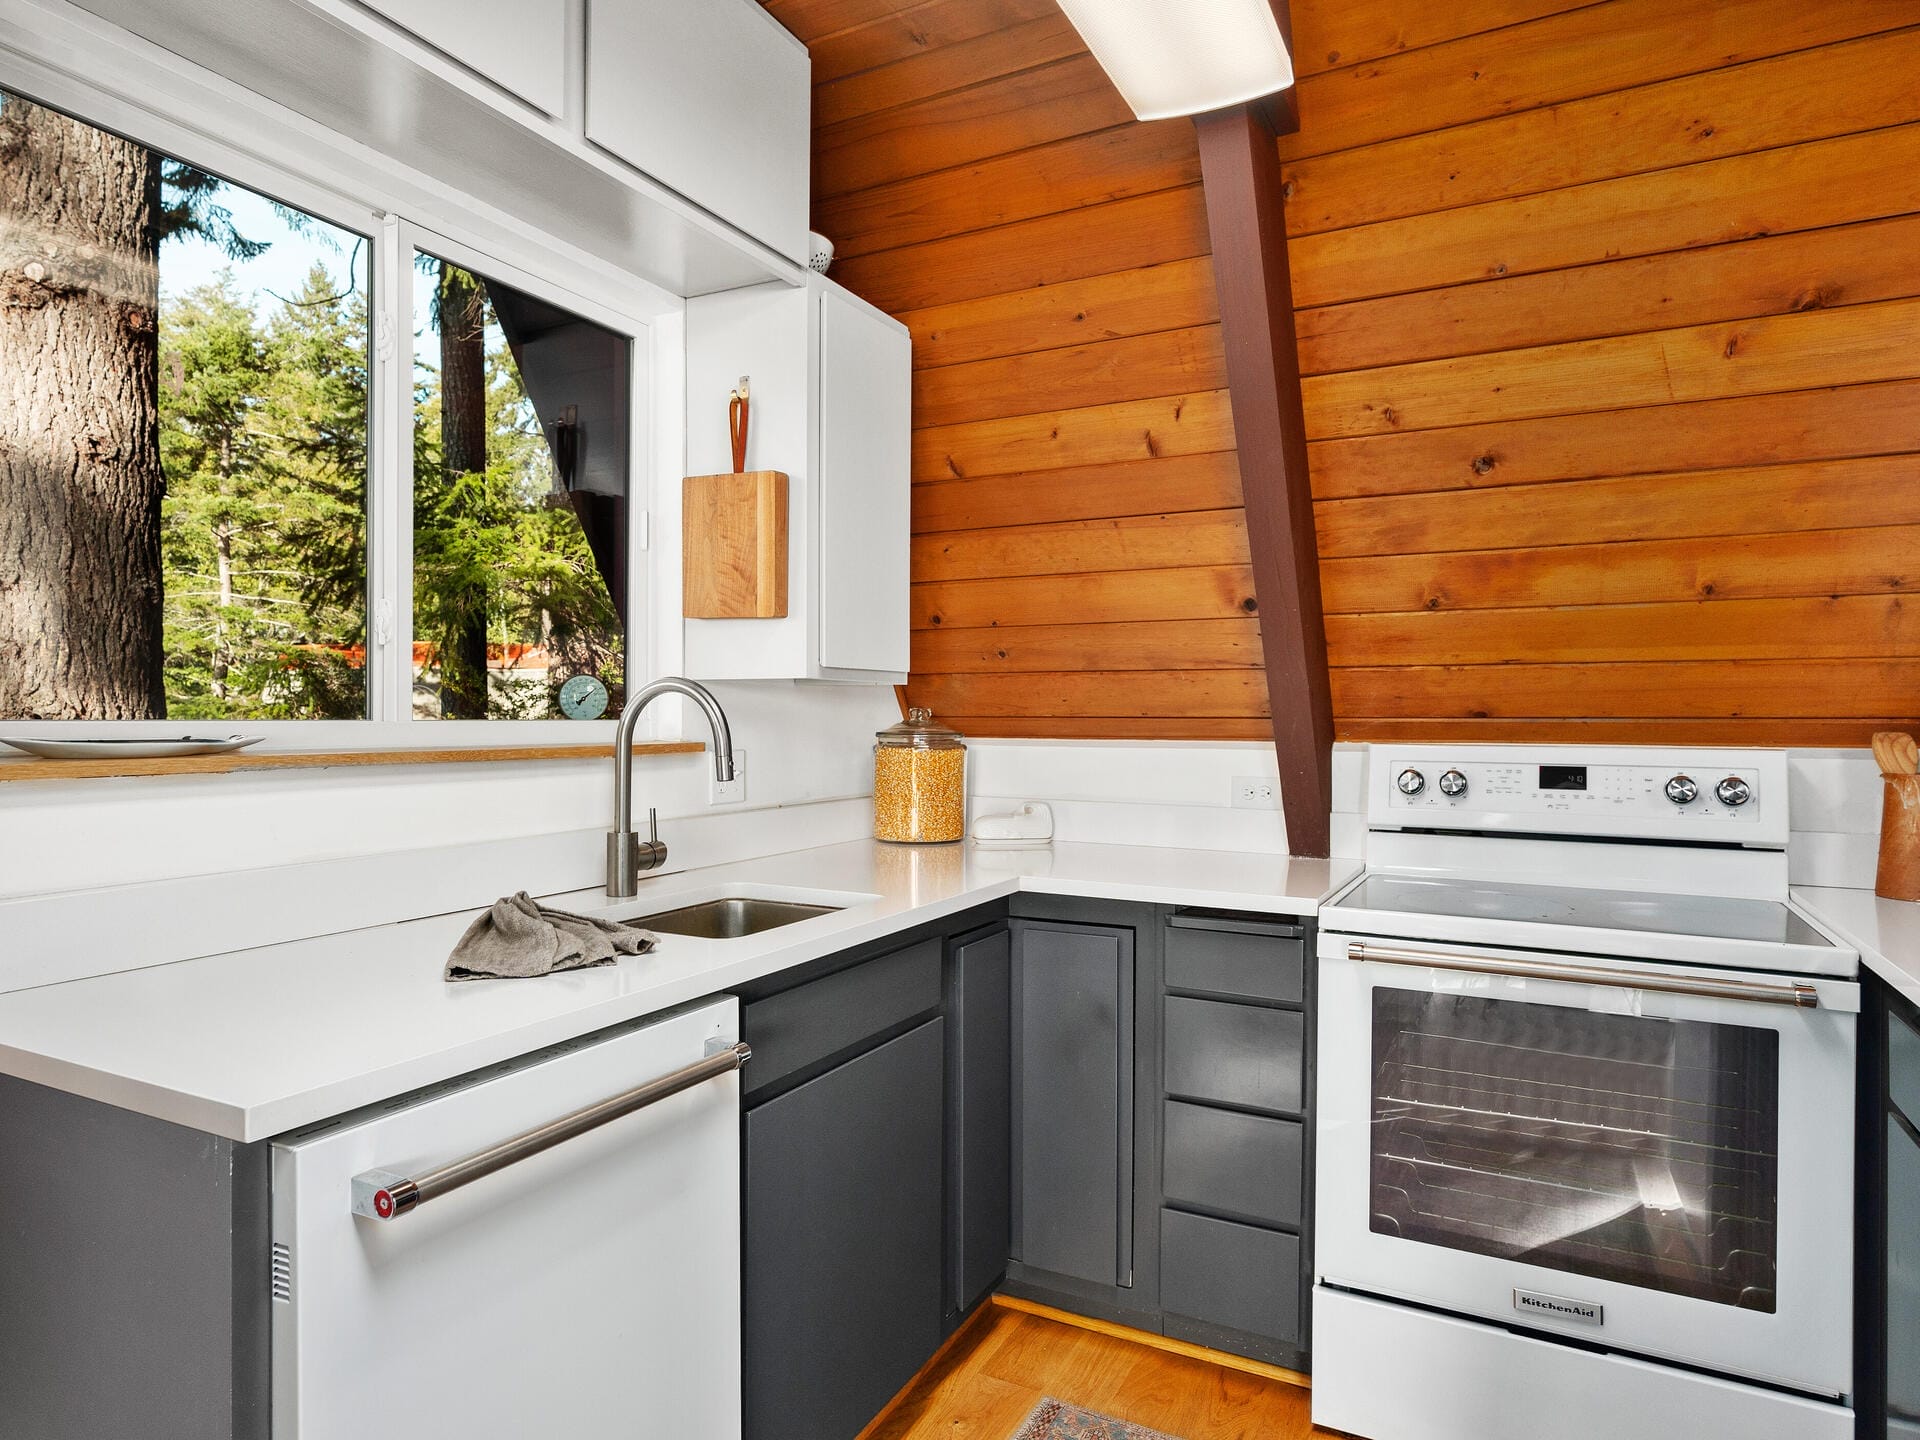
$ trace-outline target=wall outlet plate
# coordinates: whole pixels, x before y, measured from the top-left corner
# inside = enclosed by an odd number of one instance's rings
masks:
[[[1279,792],[1277,779],[1241,776],[1233,778],[1231,786],[1231,808],[1258,809],[1276,809],[1279,804]]]
[[[746,770],[746,752],[737,748],[734,752],[735,778],[724,783],[713,778],[709,769],[710,805],[718,806],[744,803],[747,797]]]

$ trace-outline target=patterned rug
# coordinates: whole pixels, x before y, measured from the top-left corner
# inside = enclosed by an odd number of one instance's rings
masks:
[[[1140,1425],[1099,1415],[1051,1398],[1041,1400],[1010,1440],[1176,1440],[1176,1438]]]

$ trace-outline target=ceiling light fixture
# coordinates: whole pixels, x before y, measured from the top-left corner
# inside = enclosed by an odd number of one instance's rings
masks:
[[[1150,120],[1191,115],[1253,100],[1286,89],[1294,83],[1293,67],[1270,0],[1060,0],[1060,6],[1139,119]]]

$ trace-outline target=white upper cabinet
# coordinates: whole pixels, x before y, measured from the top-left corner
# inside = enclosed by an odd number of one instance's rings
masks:
[[[685,621],[685,672],[697,678],[904,681],[909,665],[911,342],[907,327],[817,275],[804,287],[766,285],[689,299],[687,310],[688,473],[711,473],[730,469],[726,396],[742,375],[749,375],[752,401],[747,467],[785,471],[789,477],[789,611],[783,618]]]
[[[231,149],[530,269],[540,267],[553,242],[683,297],[797,277],[806,260],[810,65],[804,48],[750,0],[515,0],[0,0],[0,22],[20,63],[53,68],[222,141]],[[270,110],[247,105],[206,83],[213,76],[273,102]],[[597,87],[596,132],[589,138],[582,89],[590,68]],[[137,37],[189,66],[147,56],[125,38]],[[88,21],[90,14],[127,33],[117,37]],[[591,66],[583,50],[595,21]]]
[[[909,667],[910,454],[911,340],[903,328],[833,285],[819,285],[819,374],[820,664],[825,668],[905,673]]]
[[[592,0],[587,21],[586,138],[794,261],[806,263],[810,178],[810,60],[805,47],[752,0]]]
[[[568,0],[359,0],[365,6],[419,37],[462,65],[547,114],[562,118],[566,99]]]

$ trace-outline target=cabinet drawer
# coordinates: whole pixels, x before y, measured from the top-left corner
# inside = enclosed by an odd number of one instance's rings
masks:
[[[1167,1201],[1222,1212],[1259,1223],[1297,1228],[1300,1224],[1303,1163],[1303,1126],[1298,1123],[1168,1100],[1165,1107],[1164,1194]]]
[[[1302,1110],[1305,1027],[1303,1013],[1171,996],[1165,1002],[1165,1052],[1166,1088],[1171,1096],[1296,1113]]]
[[[1894,1104],[1916,1128],[1920,1130],[1920,1034],[1896,1012],[1888,1014],[1888,1073],[1890,1098]]]
[[[1199,991],[1234,997],[1292,1003],[1304,1000],[1304,959],[1301,926],[1291,923],[1221,916],[1177,914],[1169,920],[1165,936],[1166,985],[1169,989]]]
[[[1168,1313],[1292,1343],[1297,1341],[1300,1329],[1301,1263],[1297,1236],[1171,1210],[1162,1210],[1161,1292],[1163,1308]]]
[[[936,937],[744,1006],[741,1033],[754,1052],[745,1072],[744,1097],[749,1097],[798,1071],[837,1054],[914,1017],[939,1010],[943,999],[941,938]]]

